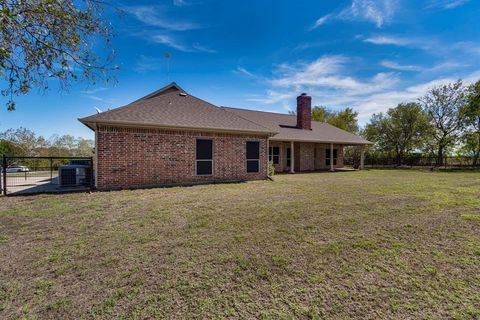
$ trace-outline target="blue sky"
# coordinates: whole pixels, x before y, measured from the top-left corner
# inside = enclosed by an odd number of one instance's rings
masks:
[[[6,112],[4,97],[0,99],[0,131],[19,126],[27,127],[47,137],[56,133],[92,138],[92,132],[77,121],[77,118],[95,113],[95,107],[104,110],[124,105],[168,83],[164,53],[171,53],[169,78],[190,93],[220,106],[231,106],[269,111],[282,112],[295,108],[295,96],[304,91],[313,96],[313,103],[335,109],[352,107],[359,112],[360,124],[365,124],[373,113],[378,113],[405,101],[414,101],[432,86],[462,78],[468,83],[480,79],[480,0],[375,0],[259,1],[176,0],[171,1],[124,1],[118,5],[124,10],[122,15],[107,11],[104,16],[112,23],[116,33],[113,43],[116,53],[115,63],[121,68],[115,75],[118,82],[114,85],[101,84],[93,86],[83,83],[75,84],[68,93],[60,92],[55,85],[46,93],[33,92],[17,99],[17,111]]]

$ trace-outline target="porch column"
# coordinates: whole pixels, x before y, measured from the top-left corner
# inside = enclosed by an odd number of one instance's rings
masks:
[[[269,176],[269,164],[270,166],[269,157],[269,138],[267,138],[266,145],[266,164],[267,172],[267,176]]]
[[[334,158],[333,143],[331,143],[330,146],[330,171],[333,172],[334,172]]]
[[[361,148],[360,163],[359,170],[364,170],[365,153],[365,149],[363,145]]]
[[[292,140],[290,143],[291,154],[290,155],[291,160],[290,173],[294,173],[295,172],[294,169],[294,143]]]

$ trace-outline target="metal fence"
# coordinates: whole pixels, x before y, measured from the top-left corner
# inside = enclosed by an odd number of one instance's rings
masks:
[[[1,188],[4,195],[14,195],[40,193],[46,193],[67,192],[88,190],[94,188],[93,158],[88,157],[15,157],[3,156],[1,167]]]
[[[480,168],[479,164],[475,162],[473,157],[459,156],[451,156],[443,157],[443,160],[440,165],[436,156],[411,155],[402,160],[400,165],[397,158],[385,156],[378,156],[370,154],[367,154],[364,162],[365,168],[389,168],[406,167],[413,168],[417,167],[453,169],[456,168]],[[352,156],[350,157],[345,157],[344,162],[347,165],[358,167],[360,161],[359,157]]]

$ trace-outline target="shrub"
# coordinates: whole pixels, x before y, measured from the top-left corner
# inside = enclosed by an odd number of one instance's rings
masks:
[[[268,166],[268,176],[274,176],[275,172],[275,170],[274,166],[273,161],[269,161]]]

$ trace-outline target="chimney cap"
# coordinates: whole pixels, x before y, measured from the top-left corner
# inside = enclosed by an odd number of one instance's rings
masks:
[[[305,93],[301,93],[301,96],[307,96],[307,94]]]

